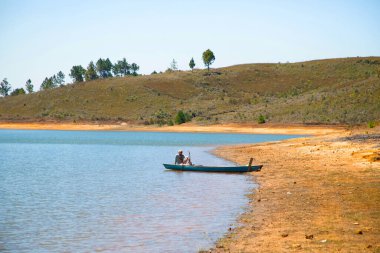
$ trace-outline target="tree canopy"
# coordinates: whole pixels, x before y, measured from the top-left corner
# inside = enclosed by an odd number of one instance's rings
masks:
[[[123,60],[120,60],[116,63],[115,63],[113,67],[113,71],[115,76],[125,76],[130,75],[130,73],[131,65],[127,62],[125,58],[121,59]]]
[[[0,84],[0,95],[5,96],[3,97],[8,96],[9,91],[11,90],[11,86],[7,80],[7,78],[4,78],[2,82]]]
[[[209,72],[209,68],[211,64],[215,61],[215,57],[213,52],[209,49],[208,49],[204,52],[203,53],[202,58],[204,63],[208,70]]]
[[[195,63],[193,58],[192,57],[189,63],[189,67],[191,68],[192,72],[194,67],[195,67]]]
[[[112,77],[112,72],[113,65],[109,59],[110,58],[105,59],[105,60],[101,58],[96,62],[96,68],[101,78],[105,78]]]
[[[92,60],[89,64],[85,73],[85,80],[88,81],[98,79],[99,77],[96,71],[96,68]]]
[[[26,94],[25,90],[22,88],[18,88],[16,89],[11,92],[11,96],[15,96],[19,95]]]
[[[81,65],[75,65],[77,66],[73,66],[70,72],[70,76],[74,81],[75,82],[83,82],[84,80],[83,78],[86,71]]]
[[[31,79],[28,79],[26,82],[25,86],[26,90],[29,94],[33,92],[33,89],[34,87],[32,83]]]
[[[40,87],[41,90],[46,90],[54,88],[58,87],[57,86],[57,84],[55,82],[55,75],[52,77],[46,77],[42,83]]]
[[[139,70],[139,66],[135,63],[133,63],[131,64],[132,74],[135,76],[137,76],[137,71]]]
[[[55,81],[57,85],[62,86],[65,84],[65,76],[63,72],[61,71],[59,71],[56,76],[56,80]]]

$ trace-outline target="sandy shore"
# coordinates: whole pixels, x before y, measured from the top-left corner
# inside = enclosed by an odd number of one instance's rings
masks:
[[[252,145],[242,145],[231,147],[221,147],[215,151],[217,155],[241,164],[245,164],[248,157],[254,157],[259,164],[264,164],[263,171],[251,174],[260,187],[249,195],[250,203],[248,210],[240,219],[240,225],[220,240],[212,252],[380,252],[380,127],[368,133],[369,129],[336,132],[318,136],[268,143]]]
[[[45,130],[71,130],[75,131],[79,130],[98,131],[148,131],[171,132],[210,132],[214,133],[218,132],[223,133],[239,133],[262,134],[291,134],[314,135],[322,135],[344,131],[344,127],[340,126],[333,127],[329,126],[313,126],[297,125],[265,124],[261,125],[255,124],[230,124],[208,125],[204,126],[190,123],[172,126],[164,126],[160,127],[156,126],[151,126],[133,125],[125,123],[111,124],[77,123],[65,123],[43,122],[0,122],[0,129],[14,129]]]

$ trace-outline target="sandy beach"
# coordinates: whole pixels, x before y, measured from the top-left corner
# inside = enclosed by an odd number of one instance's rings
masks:
[[[0,122],[0,129],[14,129],[37,130],[57,130],[78,131],[82,130],[91,131],[147,131],[170,132],[194,132],[217,133],[237,133],[260,134],[285,134],[316,135],[325,135],[325,134],[341,132],[345,129],[343,126],[324,126],[315,125],[307,126],[299,124],[287,125],[283,124],[236,124],[236,123],[212,125],[200,125],[192,123],[188,123],[180,125],[168,126],[164,126],[160,127],[155,125],[150,125],[146,126],[142,125],[136,125],[125,123],[106,123],[102,124],[96,123],[73,123],[51,122]]]
[[[241,145],[233,147],[222,147],[216,150],[215,154],[241,164],[246,163],[248,157],[253,156],[258,164],[264,164],[263,171],[253,174],[253,179],[260,185],[257,190],[249,194],[250,204],[246,213],[240,217],[239,227],[228,233],[226,237],[220,240],[212,252],[380,252],[380,128],[371,130],[361,129],[333,133],[317,136],[276,142],[251,145]]]
[[[221,147],[215,150],[215,154],[239,164],[246,164],[250,156],[255,159],[255,163],[264,165],[262,171],[252,173],[252,178],[260,187],[248,195],[250,203],[246,211],[239,219],[238,226],[231,230],[226,230],[226,236],[219,241],[211,252],[380,252],[380,127],[372,129],[366,128],[348,129],[342,126],[268,125],[229,124],[221,125],[201,126],[193,124],[165,127],[139,126],[123,124],[27,123],[4,123],[0,123],[0,129],[92,130],[117,131],[204,132],[248,133],[257,134],[292,134],[313,135],[310,137],[267,143]]]

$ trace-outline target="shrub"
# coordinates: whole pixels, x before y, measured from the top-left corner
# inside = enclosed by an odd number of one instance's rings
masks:
[[[191,121],[192,117],[190,114],[186,113],[184,113],[181,109],[177,114],[175,118],[175,123],[177,124],[181,124],[186,122]]]
[[[369,121],[367,124],[369,128],[374,128],[376,125],[377,124],[373,121]]]
[[[261,124],[265,123],[266,121],[265,116],[261,114],[260,114],[258,118],[258,123]]]

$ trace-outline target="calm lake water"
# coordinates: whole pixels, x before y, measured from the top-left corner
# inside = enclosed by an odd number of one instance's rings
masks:
[[[262,135],[128,132],[70,131],[0,130],[0,252],[192,252],[211,247],[217,238],[221,237],[244,209],[248,201],[245,195],[254,185],[248,175],[166,171],[161,163],[173,163],[177,150],[181,148],[186,153],[190,151],[194,163],[208,165],[231,165],[231,163],[211,155],[209,151],[222,144],[250,143],[285,139],[295,137],[287,135]]]

